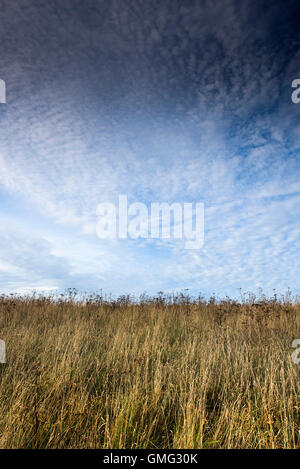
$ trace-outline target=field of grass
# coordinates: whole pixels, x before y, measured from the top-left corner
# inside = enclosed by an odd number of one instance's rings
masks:
[[[1,296],[0,301],[0,338],[6,341],[8,363],[0,366],[0,448],[295,448],[300,447],[299,387],[300,367],[291,360],[293,339],[300,338],[300,303],[273,299],[251,300],[240,302],[193,299],[183,296],[168,299],[161,295],[154,299],[143,298],[137,303],[124,297],[114,301],[98,297],[77,301],[71,293],[68,297],[58,298]]]

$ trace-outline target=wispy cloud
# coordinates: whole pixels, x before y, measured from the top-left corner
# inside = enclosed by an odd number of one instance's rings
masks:
[[[127,1],[97,2],[46,2],[35,6],[24,0],[25,11],[20,5],[11,5],[2,13],[4,28],[1,39],[2,61],[0,71],[7,82],[8,100],[6,107],[0,107],[0,183],[3,191],[2,200],[12,197],[12,202],[3,208],[2,216],[10,225],[2,225],[0,258],[1,286],[4,290],[48,286],[60,288],[75,286],[81,289],[103,288],[112,291],[134,291],[188,288],[234,294],[237,288],[297,288],[299,244],[299,161],[300,149],[299,116],[300,108],[290,102],[290,84],[298,70],[300,41],[293,31],[293,0],[283,11],[276,5],[265,9],[260,2],[219,1],[214,4],[176,1],[156,2]],[[179,243],[116,241],[111,243],[96,238],[96,206],[103,201],[116,202],[119,193],[128,194],[129,200],[142,202],[205,201],[205,247],[199,252],[185,251]],[[26,210],[20,212],[19,199]],[[32,211],[30,223],[26,211]]]

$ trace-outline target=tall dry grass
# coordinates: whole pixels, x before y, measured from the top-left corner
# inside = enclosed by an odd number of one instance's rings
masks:
[[[299,366],[291,361],[292,340],[300,337],[300,305],[288,301],[264,300],[255,304],[251,301],[239,303],[228,300],[222,302],[193,300],[183,296],[170,301],[160,296],[153,300],[142,298],[138,305],[125,297],[115,301],[106,301],[101,297],[76,302],[72,296],[63,299],[2,297],[0,301],[0,338],[6,341],[8,363],[0,366],[0,448],[299,448]]]

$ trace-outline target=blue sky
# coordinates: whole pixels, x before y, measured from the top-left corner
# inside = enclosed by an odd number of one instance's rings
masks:
[[[0,291],[5,292],[75,288],[81,291],[102,290],[113,294],[170,291],[188,288],[193,292],[237,296],[239,288],[255,292],[260,286],[267,293],[287,291],[288,286],[299,295],[300,210],[300,106],[291,102],[291,82],[300,76],[300,40],[297,1],[214,1],[175,0],[47,1],[12,0],[1,2],[0,78],[6,81],[8,103],[0,105]],[[177,242],[118,240],[101,240],[96,235],[96,206],[103,201],[116,202],[119,194],[126,194],[130,202],[205,202],[205,243],[201,250],[186,250]]]

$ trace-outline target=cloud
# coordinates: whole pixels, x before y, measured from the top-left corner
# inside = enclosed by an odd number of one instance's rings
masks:
[[[299,245],[299,108],[290,103],[290,82],[297,70],[300,41],[293,31],[293,12],[295,2],[289,1],[284,11],[275,5],[263,8],[263,2],[216,1],[213,8],[209,2],[154,1],[94,2],[65,1],[63,5],[56,0],[35,5],[26,0],[21,5],[10,5],[4,13],[0,45],[2,61],[0,71],[7,82],[8,100],[6,107],[0,109],[0,183],[6,198],[16,198],[5,211],[7,219],[16,229],[2,229],[1,272],[1,288],[22,288],[50,286],[133,291],[170,289],[185,286],[206,291],[235,292],[238,287],[254,288],[258,285],[281,288],[296,286],[299,269],[296,262]],[[127,194],[130,202],[205,202],[205,246],[200,252],[185,251],[180,243],[117,241],[110,243],[95,238],[96,208],[101,201],[116,202],[119,194]],[[20,213],[19,200],[33,216]]]

